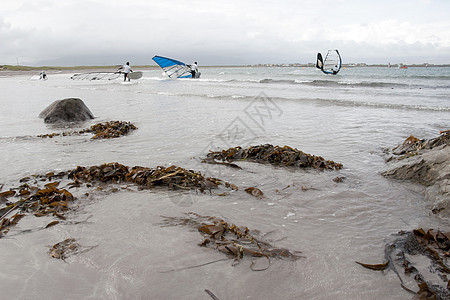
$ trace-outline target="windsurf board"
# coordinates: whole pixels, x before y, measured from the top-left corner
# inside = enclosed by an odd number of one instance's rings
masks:
[[[141,71],[135,71],[128,74],[128,76],[129,78],[134,80],[139,79],[143,76],[143,72]]]

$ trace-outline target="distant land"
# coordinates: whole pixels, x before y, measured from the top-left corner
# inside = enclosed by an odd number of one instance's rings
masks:
[[[301,63],[294,63],[292,64],[267,64],[249,65],[247,66],[264,67],[315,67],[315,63],[299,64]],[[441,64],[439,65],[427,63],[423,63],[421,64],[390,64],[391,68],[397,68],[401,66],[414,67],[450,67],[450,64]],[[345,64],[342,64],[343,67],[387,67],[389,66],[389,64],[375,64],[357,63],[349,63]]]
[[[0,65],[0,72],[5,71],[54,71],[99,70],[116,70],[122,65],[102,66],[71,66],[67,67],[49,66],[42,66],[36,67],[16,65]],[[242,65],[206,66],[200,66],[201,68],[216,67],[228,68],[237,67],[315,67],[315,63],[308,63],[304,64],[300,63],[286,63],[284,64],[266,64],[246,65]],[[423,63],[421,64],[391,64],[390,67],[397,68],[401,66],[414,67],[450,67],[450,64],[438,64]],[[349,63],[346,64],[341,65],[348,68],[355,67],[388,67],[388,64],[377,64],[355,63]],[[131,67],[138,69],[146,69],[159,68],[159,66],[153,65],[134,65]]]

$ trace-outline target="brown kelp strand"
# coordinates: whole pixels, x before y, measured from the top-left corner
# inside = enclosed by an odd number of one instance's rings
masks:
[[[324,157],[307,154],[297,149],[287,146],[282,147],[266,144],[264,145],[254,146],[244,149],[240,147],[228,148],[230,149],[214,152],[212,151],[207,154],[207,159],[203,160],[208,164],[208,159],[226,161],[247,160],[262,163],[271,163],[269,164],[290,167],[288,166],[303,168],[311,167],[318,169],[342,169],[342,164],[334,162],[335,161],[325,160]]]
[[[213,216],[203,216],[192,212],[188,212],[186,217],[171,217],[163,216],[163,221],[162,226],[175,226],[184,225],[194,227],[203,235],[203,239],[198,245],[202,247],[208,247],[219,251],[234,259],[236,264],[245,257],[262,257],[268,259],[269,264],[266,268],[260,269],[253,268],[253,262],[251,266],[252,270],[257,271],[264,270],[268,268],[270,264],[270,259],[277,258],[292,260],[296,260],[302,257],[297,255],[298,251],[291,251],[287,249],[273,247],[270,243],[261,240],[251,233],[248,227],[235,225],[224,220]]]
[[[11,191],[0,192],[0,203],[6,202],[8,198],[13,196],[17,193],[14,191],[9,190]]]
[[[45,138],[52,138],[56,136],[61,136],[80,135],[90,133],[94,135],[91,139],[104,139],[115,138],[120,137],[126,135],[132,131],[138,129],[135,125],[129,122],[119,121],[110,121],[108,122],[100,123],[93,125],[87,129],[83,129],[79,131],[71,131],[60,133],[54,133],[48,134],[38,135],[38,137]]]
[[[397,146],[390,150],[386,150],[385,152],[390,153],[395,156],[401,159],[413,156],[418,155],[420,150],[427,149],[432,149],[444,145],[450,146],[450,130],[442,131],[441,132],[440,136],[432,139],[419,139],[413,136],[408,137],[403,143]]]
[[[356,262],[364,267],[373,270],[393,270],[400,280],[402,287],[412,293],[415,293],[421,299],[450,299],[450,281],[448,277],[450,273],[450,269],[448,265],[448,258],[450,255],[450,233],[432,229],[426,230],[421,228],[408,232],[400,231],[394,242],[386,245],[385,250],[385,262],[380,264],[371,264]],[[418,287],[414,289],[410,282],[414,282]],[[428,261],[429,265],[423,265],[423,261]],[[399,272],[397,268],[403,269],[403,272]]]
[[[4,234],[8,233],[11,227],[16,225],[25,215],[25,214],[16,213],[15,215],[14,215],[10,218],[2,218],[0,224],[0,236],[1,238]]]
[[[242,169],[241,167],[235,164],[229,162],[217,161],[212,158],[213,157],[208,157],[206,158],[202,158],[201,162],[204,163],[220,165],[223,165],[231,168],[238,169]]]

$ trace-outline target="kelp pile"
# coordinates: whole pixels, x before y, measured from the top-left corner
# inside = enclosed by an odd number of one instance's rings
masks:
[[[228,258],[234,259],[234,264],[238,263],[245,257],[251,257],[266,258],[268,262],[267,266],[263,268],[254,268],[255,261],[252,261],[250,268],[254,271],[261,271],[269,268],[271,260],[277,258],[295,261],[303,256],[297,255],[298,251],[291,251],[287,249],[273,247],[270,243],[258,239],[251,231],[248,227],[239,226],[229,223],[222,219],[212,216],[203,216],[192,212],[188,212],[186,217],[171,217],[163,216],[163,221],[162,226],[175,226],[184,225],[194,227],[203,235],[203,239],[198,245],[202,247],[208,247],[219,251],[227,255]]]
[[[165,186],[171,189],[197,189],[202,192],[216,188],[220,185],[230,186],[230,184],[226,183],[219,179],[208,177],[204,177],[201,173],[175,166],[165,167],[159,166],[155,168],[141,167],[138,166],[131,168],[118,163],[110,163],[98,166],[86,167],[78,167],[68,173],[68,178],[73,179],[75,184],[79,185],[82,182],[96,182],[111,183],[129,182],[134,183],[142,187],[149,188],[160,186]]]
[[[240,147],[228,148],[230,149],[215,152],[213,151],[207,154],[207,158],[216,160],[226,161],[247,160],[260,163],[268,163],[279,166],[306,168],[311,167],[317,169],[335,169],[337,170],[343,168],[342,164],[327,160],[320,156],[316,156],[305,153],[297,149],[287,146],[282,147],[265,144],[266,145],[252,146],[246,149]],[[204,161],[208,163],[208,159]]]
[[[450,299],[450,281],[448,277],[450,270],[448,263],[448,258],[450,255],[450,232],[445,233],[438,230],[430,229],[426,231],[421,228],[409,232],[399,231],[398,238],[392,243],[385,246],[385,256],[386,262],[374,265],[357,262],[359,264],[367,268],[374,270],[381,270],[390,269],[394,271],[400,280],[402,287],[406,290],[417,295],[422,299]],[[407,286],[407,280],[413,281],[417,284],[417,288]],[[429,265],[423,266],[423,258],[428,258]],[[402,275],[398,272],[397,267],[401,267],[404,271]]]
[[[66,189],[58,187],[63,179],[70,182],[65,186],[69,189],[80,186],[85,183],[88,188],[102,184],[110,184],[131,183],[143,188],[165,187],[171,189],[195,190],[204,193],[221,185],[231,189],[238,189],[234,185],[216,178],[204,177],[201,173],[175,166],[150,168],[136,166],[131,168],[118,163],[109,163],[97,166],[85,167],[79,166],[75,169],[64,172],[26,177],[20,180],[21,186],[0,193],[0,200],[5,206],[0,209],[0,238],[5,234],[27,214],[32,214],[37,217],[48,216],[53,216],[60,220],[66,220],[65,213],[70,210],[71,206],[77,198]],[[45,228],[55,225],[60,221],[54,221],[48,224]],[[16,212],[12,217],[7,217],[11,212]],[[10,198],[15,198],[16,202],[9,202]]]
[[[395,147],[391,150],[387,150],[384,152],[391,152],[395,156],[400,158],[398,159],[402,159],[413,156],[418,155],[420,150],[427,149],[432,149],[444,145],[450,146],[450,130],[442,131],[441,132],[440,136],[432,139],[419,139],[413,136],[408,137],[403,143]]]
[[[90,133],[94,135],[91,139],[104,139],[115,138],[120,137],[126,135],[132,131],[138,128],[130,122],[118,121],[108,121],[110,122],[98,123],[93,125],[87,129],[83,129],[79,131],[74,131],[59,133],[55,133],[40,135],[37,137],[46,138],[52,138],[56,136],[61,136],[80,135]]]
[[[91,131],[94,135],[91,139],[103,139],[116,138],[121,136],[126,135],[130,132],[138,128],[130,122],[114,121],[109,121],[111,122],[99,123],[91,126]]]

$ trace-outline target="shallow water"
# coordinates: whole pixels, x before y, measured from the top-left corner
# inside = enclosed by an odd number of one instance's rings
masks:
[[[19,179],[26,176],[111,162],[152,167],[174,165],[197,170],[233,183],[242,189],[227,196],[160,190],[105,192],[91,192],[70,219],[84,222],[75,225],[61,224],[45,230],[15,235],[25,229],[37,228],[51,222],[51,218],[26,217],[0,241],[1,264],[0,283],[3,295],[8,298],[87,299],[211,299],[204,290],[209,289],[220,299],[406,299],[411,297],[401,286],[394,272],[381,273],[367,270],[353,262],[381,263],[384,258],[384,246],[397,231],[423,227],[450,230],[449,221],[430,213],[418,185],[383,178],[379,173],[386,166],[382,153],[383,148],[396,146],[411,134],[420,138],[431,138],[450,127],[450,68],[410,68],[406,70],[382,68],[346,68],[336,76],[327,76],[312,68],[203,68],[200,80],[165,80],[159,70],[145,70],[143,78],[128,84],[120,81],[100,82],[72,81],[69,74],[50,74],[47,82],[24,76],[0,78],[2,112],[0,140],[0,182],[4,190],[17,185]],[[250,271],[250,260],[244,260],[235,267],[230,260],[179,271],[164,273],[169,270],[197,265],[223,258],[223,254],[197,246],[202,236],[188,227],[161,227],[161,215],[180,216],[189,211],[223,218],[229,222],[260,230],[275,246],[301,251],[304,258],[294,261],[274,260],[267,271],[257,272]],[[295,170],[238,161],[243,171],[202,164],[198,158],[211,149],[264,144],[288,146],[344,164],[344,169],[337,171]],[[97,118],[93,121],[64,128],[45,124],[37,116],[51,102],[68,97],[81,98]],[[95,123],[111,120],[131,121],[139,128],[131,134],[118,139],[91,141],[88,135],[41,139],[35,135],[85,128]],[[69,237],[76,238],[81,245],[96,247],[89,251],[69,258],[67,263],[48,257],[48,247]],[[242,190],[252,185],[264,191],[265,198],[258,200]],[[342,183],[334,183],[335,176],[346,176]],[[73,193],[81,196],[87,191],[81,188]]]

